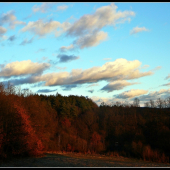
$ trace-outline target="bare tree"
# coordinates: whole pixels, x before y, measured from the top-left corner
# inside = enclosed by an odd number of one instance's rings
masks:
[[[122,105],[121,102],[117,101],[116,102],[116,106],[118,107]]]
[[[156,106],[159,108],[163,108],[163,105],[164,103],[162,99],[158,98],[156,101]]]
[[[151,98],[150,100],[150,106],[151,108],[155,108],[155,103]]]
[[[133,103],[134,107],[140,107],[139,102],[140,104],[140,100],[137,98],[135,98]]]
[[[170,97],[168,97],[166,101],[167,103],[167,108],[170,108]]]
[[[168,107],[168,103],[167,100],[163,100],[163,108],[167,108]]]
[[[149,102],[145,102],[144,105],[145,107],[149,107],[150,103]]]

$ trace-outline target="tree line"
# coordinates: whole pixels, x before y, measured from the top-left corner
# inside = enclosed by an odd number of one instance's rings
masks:
[[[20,87],[16,87],[9,84],[6,88],[2,82],[0,85],[0,157],[3,159],[19,156],[38,156],[50,151],[79,152],[92,154],[93,153],[100,153],[110,155],[119,155],[127,157],[133,157],[145,160],[160,162],[169,162],[170,144],[170,108],[168,104],[169,99],[166,100],[166,104],[160,106],[159,102],[152,107],[148,104],[147,107],[140,107],[140,101],[136,98],[132,104],[118,102],[110,104],[103,103],[99,106],[88,97],[72,95],[64,96],[58,93],[54,95],[44,95],[34,94],[26,89],[22,91]]]

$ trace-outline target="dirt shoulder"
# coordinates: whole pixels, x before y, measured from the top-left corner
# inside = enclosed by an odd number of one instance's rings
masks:
[[[120,157],[112,157],[101,155],[88,155],[76,153],[63,153],[59,152],[61,153],[49,153],[45,154],[45,156],[38,158],[17,158],[6,161],[0,161],[0,167],[170,167],[170,164],[161,163],[157,163],[139,160],[135,159]]]

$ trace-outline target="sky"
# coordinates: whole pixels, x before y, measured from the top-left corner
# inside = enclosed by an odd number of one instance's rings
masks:
[[[170,3],[140,3],[106,2],[42,2],[24,2],[20,3],[4,2],[0,2],[0,82],[6,83],[9,82],[15,86],[23,89],[28,89],[37,94],[50,95],[54,95],[58,93],[64,96],[74,95],[83,96],[90,98],[99,105],[103,102],[110,104],[119,101],[132,103],[135,98],[139,98],[141,107],[146,102],[150,100],[165,99],[170,96],[170,7]]]

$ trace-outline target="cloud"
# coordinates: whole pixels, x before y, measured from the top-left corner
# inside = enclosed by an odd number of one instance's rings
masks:
[[[170,74],[168,74],[168,76],[164,79],[166,80],[170,78]]]
[[[59,51],[60,49],[60,52],[66,52],[70,50],[73,50],[74,49],[74,45],[72,44],[69,46],[64,46],[60,47]]]
[[[135,13],[132,11],[115,11],[117,10],[117,6],[113,3],[109,4],[111,5],[101,7],[97,9],[96,10],[93,14],[88,14],[84,15],[79,19],[72,24],[66,31],[66,36],[71,36],[76,37],[76,39],[73,43],[73,44],[75,47],[76,48],[81,48],[81,49],[90,47],[98,45],[100,43],[108,38],[108,34],[100,30],[103,28],[107,26],[114,26],[119,23],[123,23],[126,21],[130,21],[130,17],[135,16]]]
[[[32,17],[33,14],[31,14],[23,18],[23,20],[26,20]]]
[[[63,6],[58,6],[57,9],[57,11],[62,11],[67,9],[69,7],[65,5],[61,5]]]
[[[39,93],[48,93],[56,91],[58,89],[53,90],[47,89],[40,89],[36,92]]]
[[[93,93],[95,91],[93,90],[88,90],[88,92]]]
[[[87,34],[95,32],[93,31],[98,31],[104,27],[107,26],[113,26],[118,23],[122,23],[126,21],[126,20],[130,20],[130,17],[135,15],[136,14],[132,11],[122,11],[124,12],[118,11],[118,12],[116,11],[117,7],[114,3],[109,4],[111,5],[101,7],[96,10],[95,13],[91,14],[84,15],[71,26],[67,31],[67,35],[72,36],[81,36]]]
[[[170,83],[166,83],[168,84],[164,84],[161,86],[170,86]]]
[[[144,31],[148,31],[150,30],[144,27],[136,27],[134,28],[130,31],[131,36],[133,34],[134,34]]]
[[[138,60],[131,61],[127,61],[126,59],[121,58],[112,62],[108,62],[103,65],[104,66],[98,67],[94,67],[87,69],[83,71],[82,69],[73,69],[70,73],[68,72],[52,73],[48,73],[40,77],[40,80],[46,82],[46,86],[56,85],[73,84],[95,83],[103,80],[109,81],[120,80],[124,80],[140,78],[140,77],[147,76],[154,74],[155,73],[150,71],[148,72],[141,72],[140,73],[139,68],[141,64]]]
[[[75,41],[74,44],[77,44],[75,45],[82,49],[85,48],[89,47],[96,46],[102,41],[106,40],[108,38],[108,34],[102,31],[97,32],[88,34],[87,34],[83,36],[82,36]]]
[[[20,21],[19,22],[14,14],[16,12],[12,11],[10,11],[6,13],[1,15],[0,18],[0,25],[7,24],[9,24],[10,28],[13,29],[14,29],[16,25],[24,25],[27,23]]]
[[[21,77],[19,78],[15,78],[5,81],[2,82],[5,84],[9,83],[7,82],[10,81],[10,83],[16,86],[16,85],[29,84],[37,83],[39,81],[35,78],[37,77],[31,76],[27,76],[29,77],[24,78],[26,77],[22,78]],[[42,83],[38,83],[42,85],[43,84],[45,83],[40,82]]]
[[[43,52],[46,50],[44,49],[38,49],[36,52],[36,53]]]
[[[73,84],[69,85],[65,85],[61,86],[64,88],[61,90],[65,91],[68,91],[72,89],[73,88],[77,87],[77,85],[76,84]]]
[[[13,41],[17,38],[16,37],[14,34],[12,37],[11,35],[8,39],[8,40]]]
[[[97,104],[99,107],[102,102],[103,102],[108,104],[114,102],[112,101],[116,101],[114,99],[109,97],[110,98],[100,97],[96,96],[92,96],[91,98],[96,104],[97,102]],[[117,100],[119,100],[118,98]]]
[[[149,94],[140,96],[139,98],[141,101],[145,101],[154,100],[158,98],[166,98],[170,96],[170,89],[162,89],[158,91],[151,91]]]
[[[45,2],[40,5],[41,6],[34,5],[32,9],[34,13],[35,12],[38,12],[45,13],[56,3],[47,2]]]
[[[68,67],[60,67],[56,66],[57,69],[62,70],[64,70]]]
[[[112,58],[104,58],[103,60],[107,61],[112,60]]]
[[[126,91],[120,94],[116,95],[114,95],[114,97],[122,99],[133,98],[144,94],[148,93],[148,90],[136,89],[131,89],[133,90]]]
[[[99,86],[99,84],[95,83],[94,84],[88,85],[87,88],[95,86]]]
[[[130,83],[125,80],[117,80],[119,81],[114,81],[108,84],[101,89],[103,91],[111,92],[115,90],[119,90],[124,88],[124,87],[136,84],[139,84],[137,83]]]
[[[41,37],[42,37],[48,34],[53,32],[57,35],[61,33],[62,31],[66,31],[70,25],[70,23],[66,22],[65,22],[61,24],[61,23],[57,21],[53,21],[43,22],[40,18],[40,20],[33,22],[29,22],[25,27],[20,30],[21,32],[25,32],[28,31],[32,33]],[[60,29],[60,31],[56,30],[59,29]]]
[[[161,66],[157,66],[157,67],[149,71],[156,71],[162,68]]]
[[[3,27],[0,26],[0,36],[1,36],[7,32],[7,29]]]
[[[59,58],[59,62],[61,63],[68,62],[79,59],[81,57],[72,55],[68,56],[70,55],[60,54],[56,57]]]
[[[89,68],[84,70],[80,69],[74,69],[73,68],[71,72],[55,72],[43,74],[35,74],[39,72],[42,73],[43,70],[50,67],[50,64],[44,63],[33,63],[30,61],[25,61],[26,63],[28,62],[29,64],[19,62],[19,64],[9,64],[8,68],[7,65],[2,69],[1,70],[0,75],[4,77],[6,76],[7,77],[20,75],[33,74],[30,78],[23,79],[26,83],[31,82],[37,83],[40,82],[44,82],[45,87],[46,86],[52,86],[73,85],[78,85],[88,83],[97,83],[103,80],[110,82],[121,80],[125,80],[136,79],[144,76],[148,76],[153,74],[155,73],[150,71],[146,72],[141,72],[139,71],[141,63],[137,60],[132,61],[128,61],[125,59],[121,58],[112,62],[108,62],[101,66]],[[63,58],[64,61],[68,60],[67,58]],[[14,65],[15,67],[12,66]]]
[[[20,45],[24,45],[32,43],[34,38],[33,37],[29,40],[27,40],[27,38],[23,40],[20,44]]]
[[[1,68],[0,73],[0,77],[7,78],[14,76],[18,76],[30,74],[40,74],[46,69],[50,67],[50,64],[46,63],[35,63],[30,60],[25,60],[23,61],[18,62],[20,61],[18,61],[10,63],[7,64],[2,67]]]

